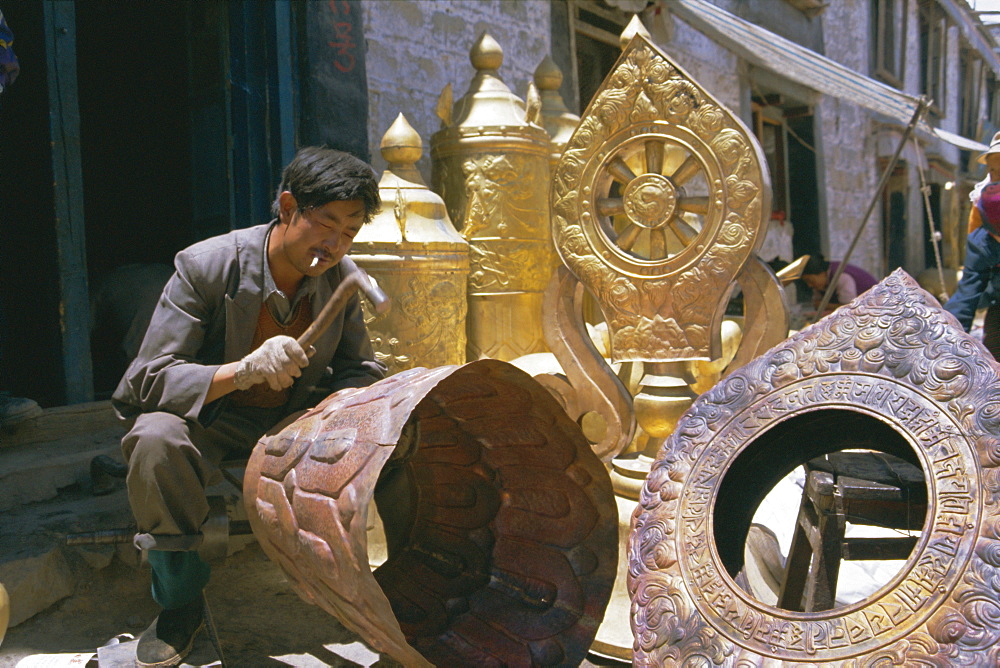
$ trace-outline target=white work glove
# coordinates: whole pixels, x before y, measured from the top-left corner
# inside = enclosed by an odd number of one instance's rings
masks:
[[[301,375],[301,369],[310,363],[306,352],[293,337],[282,335],[278,335],[268,339],[259,347],[240,360],[234,375],[235,386],[239,390],[246,390],[259,383],[266,381],[272,390],[280,390],[291,386],[296,378]]]

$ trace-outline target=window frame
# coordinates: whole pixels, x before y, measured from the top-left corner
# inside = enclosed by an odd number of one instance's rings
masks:
[[[905,21],[907,0],[872,0],[872,36],[873,42],[871,70],[874,76],[897,88],[902,88],[905,76],[905,50],[906,38]]]
[[[945,11],[937,4],[936,0],[921,0],[918,15],[920,47],[920,89],[932,102],[930,109],[939,116],[944,116],[946,111],[947,81],[947,53],[949,21]]]

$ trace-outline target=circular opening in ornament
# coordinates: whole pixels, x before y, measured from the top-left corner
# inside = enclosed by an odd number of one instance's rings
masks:
[[[826,408],[794,416],[768,430],[747,445],[724,473],[712,511],[715,545],[726,569],[741,588],[760,602],[790,611],[818,612],[853,605],[885,587],[906,564],[924,529],[927,501],[927,478],[916,454],[907,439],[884,421],[857,411]]]

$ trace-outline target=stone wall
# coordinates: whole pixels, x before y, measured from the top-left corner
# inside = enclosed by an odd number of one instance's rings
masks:
[[[378,149],[381,138],[399,112],[403,112],[424,141],[425,153],[417,167],[430,184],[429,140],[440,127],[440,121],[433,112],[444,85],[451,83],[455,100],[466,92],[474,71],[469,59],[469,50],[482,31],[488,31],[504,49],[504,62],[499,72],[506,84],[523,99],[535,69],[550,49],[550,0],[395,0],[368,0],[363,4],[369,96],[369,143],[373,164],[379,172],[386,167]]]
[[[851,243],[878,182],[878,168],[872,122],[866,109],[824,94],[817,104],[816,123],[819,177],[824,200],[821,204],[821,225],[827,257],[834,260],[842,260]],[[827,57],[859,73],[868,74],[870,45],[869,0],[843,0],[829,4],[821,16],[824,26],[824,50]],[[863,267],[878,277],[882,272],[882,240],[880,207],[876,207],[850,259],[851,263]]]

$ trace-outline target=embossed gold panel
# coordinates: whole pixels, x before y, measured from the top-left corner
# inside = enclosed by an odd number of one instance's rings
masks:
[[[899,270],[858,299],[741,368],[698,399],[661,450],[641,492],[629,539],[629,574],[635,666],[683,665],[760,667],[776,665],[881,666],[996,666],[1000,657],[1000,593],[995,584],[1000,572],[1000,368],[911,277]],[[735,583],[753,510],[774,483],[795,466],[847,442],[880,443],[920,465],[927,483],[928,501],[923,531],[908,560],[896,576],[874,593],[852,605],[814,613],[792,612],[759,602]]]
[[[415,165],[423,153],[422,139],[400,113],[382,139],[381,151],[388,164],[379,185],[383,206],[381,212],[362,228],[353,243],[352,258],[393,298],[394,308],[380,316],[370,313],[367,302],[363,300],[368,328],[376,358],[387,366],[390,373],[420,366],[429,367],[464,363],[466,352],[467,287],[469,268],[469,245],[454,229],[441,198],[427,188]]]
[[[744,125],[640,34],[633,39],[587,109],[555,170],[552,191],[554,241],[564,263],[596,297],[609,324],[613,360],[660,362],[689,359],[715,359],[721,356],[719,335],[721,319],[733,281],[762,242],[770,206],[770,184],[762,152]]]
[[[476,72],[465,95],[451,106],[448,94],[443,96],[439,111],[444,125],[431,139],[433,186],[446,203],[452,221],[470,245],[470,271],[468,287],[468,360],[490,357],[506,360],[546,350],[541,321],[542,294],[555,268],[556,258],[550,235],[548,200],[551,142],[541,123],[541,101],[532,84],[527,104],[518,99],[503,82],[497,70],[503,62],[502,48],[484,32],[469,53]]]

